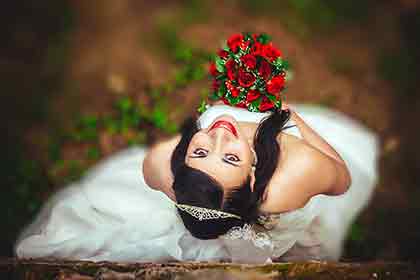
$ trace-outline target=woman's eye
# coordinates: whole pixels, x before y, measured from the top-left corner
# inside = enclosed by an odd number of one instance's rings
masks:
[[[227,160],[233,162],[237,162],[241,160],[235,155],[231,154],[227,154],[226,157]]]
[[[202,156],[206,156],[207,154],[207,150],[200,148],[198,148],[194,150],[193,153],[195,155]]]

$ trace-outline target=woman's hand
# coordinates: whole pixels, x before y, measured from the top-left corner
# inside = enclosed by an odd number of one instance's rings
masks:
[[[282,101],[282,105],[281,110],[286,110],[292,112],[291,108],[289,106],[285,101]]]
[[[220,100],[213,102],[212,105],[224,105],[225,103],[221,100]]]

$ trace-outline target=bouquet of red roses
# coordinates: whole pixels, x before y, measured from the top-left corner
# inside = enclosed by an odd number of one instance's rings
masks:
[[[285,87],[285,80],[288,63],[282,57],[282,52],[273,46],[270,37],[266,34],[258,34],[243,33],[232,35],[227,41],[226,46],[220,49],[210,65],[210,73],[213,78],[210,98],[214,100],[223,100],[225,104],[238,107],[246,108],[250,111],[257,112],[263,112],[277,108],[281,108],[281,94]]]

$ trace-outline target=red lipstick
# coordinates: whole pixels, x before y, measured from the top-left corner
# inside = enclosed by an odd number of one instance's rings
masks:
[[[217,128],[221,127],[229,131],[236,137],[239,135],[237,135],[237,131],[236,129],[232,123],[224,120],[219,120],[214,123],[209,130],[210,131],[215,128]]]

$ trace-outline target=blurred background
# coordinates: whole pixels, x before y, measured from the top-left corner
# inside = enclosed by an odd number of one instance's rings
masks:
[[[1,223],[0,256],[13,256],[12,245],[18,233],[34,216],[51,193],[68,183],[79,178],[94,163],[118,150],[131,145],[149,144],[175,133],[184,118],[194,113],[202,98],[207,95],[210,84],[207,69],[211,55],[229,35],[242,31],[265,32],[271,35],[275,45],[280,48],[293,67],[294,75],[286,94],[290,103],[316,103],[344,112],[377,132],[381,139],[380,180],[371,204],[354,223],[348,235],[344,259],[359,261],[377,259],[397,260],[420,259],[420,151],[420,94],[418,90],[420,34],[420,2],[415,0],[390,0],[384,1],[362,0],[345,1],[325,0],[305,0],[153,1],[128,0],[108,1],[15,0],[3,5],[0,14],[1,46],[0,53],[1,100],[0,104],[1,124]]]

